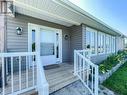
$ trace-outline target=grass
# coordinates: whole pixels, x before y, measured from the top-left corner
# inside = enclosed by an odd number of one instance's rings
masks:
[[[120,95],[127,95],[127,62],[125,62],[125,64],[121,67],[114,73],[113,74],[112,76],[105,81],[104,81],[103,85],[113,91],[119,94]]]

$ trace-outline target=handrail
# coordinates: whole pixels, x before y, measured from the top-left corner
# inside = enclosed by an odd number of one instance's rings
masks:
[[[37,73],[38,71],[37,76],[37,83],[38,95],[49,95],[49,85],[46,79],[44,71],[43,64],[42,66],[40,59],[41,61],[40,55],[39,54],[41,53],[37,53],[37,65],[38,63],[37,68]]]
[[[13,56],[11,57],[18,56],[22,56],[26,55],[24,56],[32,55],[36,55],[36,52],[16,52],[14,53],[0,53],[0,57],[8,57]]]
[[[88,50],[74,50],[74,75],[78,76],[78,77],[84,85],[89,91],[92,95],[98,95],[98,66],[93,63],[90,59],[90,51]]]
[[[97,65],[96,65],[92,62],[90,62],[92,61],[88,59],[82,55],[77,51],[74,52],[78,52],[76,53],[86,61],[90,63],[88,64],[95,66],[93,67],[97,67]]]
[[[2,88],[0,92],[1,95],[15,95],[20,94],[25,92],[30,91],[34,89],[37,90],[39,95],[49,95],[49,88],[48,83],[46,79],[42,63],[41,64],[40,56],[38,52],[16,52],[14,53],[0,53],[0,64],[2,65],[0,71],[2,78],[0,76],[0,82],[2,82],[0,89],[1,88]],[[11,83],[11,85],[7,86],[4,84],[8,84],[6,83]],[[25,85],[25,88],[22,89],[22,84]],[[16,87],[20,89],[17,90],[13,89]],[[7,78],[6,77],[10,78],[7,80],[6,80]],[[16,80],[16,81],[13,80],[17,79]],[[17,66],[16,68],[14,67]]]
[[[12,95],[16,94],[14,95],[20,94],[33,89],[36,89],[36,83],[37,77],[35,73],[37,72],[36,64],[37,65],[36,60],[34,60],[34,57],[36,57],[36,53],[34,52],[17,52],[13,53],[0,53],[0,62],[2,66],[0,69],[1,71],[2,78],[0,80],[2,84],[1,85],[2,90],[1,93],[3,95],[8,95],[8,94]],[[23,90],[22,88],[22,84],[24,84],[25,88]],[[11,83],[12,84],[7,86],[4,84],[9,84],[7,83]],[[31,81],[31,86],[29,86],[29,84]],[[15,87],[19,89],[15,90]],[[29,66],[31,63],[31,67]],[[8,80],[6,80],[7,78],[8,76]],[[25,77],[26,79],[22,78]],[[31,75],[28,74],[31,73]],[[31,79],[30,81],[28,80]],[[33,62],[34,61],[36,62]]]

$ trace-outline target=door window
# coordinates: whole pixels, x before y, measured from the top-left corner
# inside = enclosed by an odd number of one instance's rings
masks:
[[[32,52],[36,51],[35,50],[35,30],[33,28],[32,33]]]
[[[40,49],[41,49],[40,52],[41,56],[55,55],[55,33],[52,31],[45,30],[41,30],[41,36]]]
[[[56,33],[56,58],[59,58],[59,33]]]

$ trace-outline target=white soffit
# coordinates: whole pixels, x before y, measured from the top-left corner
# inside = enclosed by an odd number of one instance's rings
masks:
[[[73,4],[67,0],[14,0],[14,3],[16,7],[16,12],[26,15],[30,16],[44,20],[51,22],[52,22],[67,26],[78,25],[82,24],[83,23],[89,26],[99,30],[103,32],[115,35],[121,35],[121,33],[117,32],[119,31],[113,29],[109,26],[97,19],[91,15],[87,13],[83,10]]]
[[[80,23],[75,20],[74,21],[72,16],[75,15],[74,14],[73,12],[73,14],[70,12],[69,14],[68,10],[64,10],[64,8],[63,8],[59,5],[55,3],[51,0],[14,0],[14,3],[16,7],[16,12],[30,16],[45,20],[56,23],[61,24],[67,26],[76,25],[80,25]],[[71,16],[70,17],[70,14],[73,15]],[[64,12],[65,11],[67,12]]]

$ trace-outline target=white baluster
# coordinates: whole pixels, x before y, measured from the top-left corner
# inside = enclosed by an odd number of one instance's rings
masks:
[[[89,83],[88,85],[89,81],[89,64],[87,62],[87,86],[89,86]]]
[[[4,57],[2,57],[2,89],[3,87],[2,92],[3,90],[3,95],[5,95],[5,74],[4,61]]]
[[[8,75],[8,65],[7,58],[5,58],[6,63],[5,61],[6,65],[6,75]]]
[[[21,56],[19,56],[19,89],[21,92]]]
[[[79,57],[79,65],[80,71],[79,69],[80,73],[79,72],[81,79],[82,77],[81,73],[82,71],[81,61],[81,57]]]
[[[76,54],[76,50],[74,50],[74,75],[76,75],[76,73],[77,69],[76,71],[77,66],[77,62],[75,61],[77,61]]]
[[[32,60],[33,58],[32,63],[33,67],[32,65],[33,69],[33,71],[32,69],[33,73],[33,87],[34,85],[34,71],[35,73],[34,68],[34,56],[31,57],[33,57]]]
[[[83,50],[76,50],[75,53],[76,51],[76,55],[73,56],[75,56],[74,59],[75,57],[74,61],[76,62],[73,62],[77,64],[74,66],[77,66],[73,68],[76,69],[77,73],[77,75],[81,81],[82,81],[85,86],[86,84],[89,89],[92,95],[98,95],[98,66],[93,63],[90,61],[91,51]],[[91,82],[89,79],[89,75],[91,75]],[[95,74],[94,72],[95,69]]]
[[[85,60],[83,58],[83,80],[85,83]]]
[[[11,81],[12,91],[13,94],[14,90],[14,85],[13,80],[14,82],[13,77],[14,77],[13,74],[13,57],[11,57]]]
[[[95,95],[98,95],[98,75],[99,77],[98,70],[98,66],[96,66],[95,69],[95,83],[94,87],[95,91]]]
[[[26,56],[26,88],[28,88],[28,68],[29,70],[28,65],[31,61],[27,59],[31,59],[28,57],[31,55],[27,55],[29,56]],[[28,61],[29,61],[29,62],[28,63]]]
[[[92,65],[91,68],[91,85],[92,93],[94,89],[93,88],[94,79],[92,78],[94,77],[93,73],[93,69],[94,69]]]

